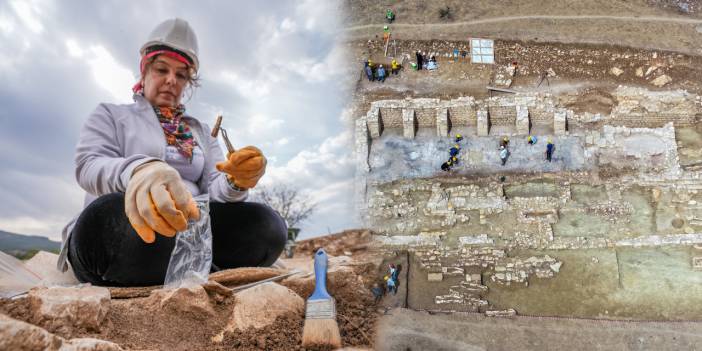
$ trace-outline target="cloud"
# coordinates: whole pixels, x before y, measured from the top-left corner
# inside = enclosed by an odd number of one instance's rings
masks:
[[[4,133],[0,141],[0,196],[0,229],[56,237],[65,223],[81,210],[84,191],[75,183],[73,158],[80,128],[99,102],[130,103],[138,68],[138,50],[152,28],[166,18],[179,17],[187,19],[197,33],[200,46],[201,85],[186,102],[188,113],[211,125],[218,114],[225,116],[223,124],[236,148],[252,145],[262,147],[269,160],[269,171],[264,179],[293,182],[296,186],[309,191],[324,205],[303,229],[303,233],[326,234],[326,228],[343,229],[352,215],[345,199],[350,198],[352,171],[350,136],[341,117],[349,85],[343,70],[346,54],[340,42],[337,10],[342,2],[280,1],[273,6],[266,2],[164,1],[128,2],[113,0],[90,2],[66,0],[59,3],[46,0],[11,1],[0,3],[0,40],[6,55],[0,56],[0,76],[4,77],[0,90],[0,118]]]
[[[37,1],[14,0],[10,2],[11,8],[22,23],[26,27],[31,31],[36,34],[43,32],[44,27],[38,17],[40,12],[39,5]]]
[[[317,210],[303,226],[302,238],[326,234],[328,230],[338,231],[344,229],[358,226],[353,203],[353,175],[354,169],[353,156],[351,152],[352,135],[350,131],[345,130],[337,135],[329,137],[320,144],[304,149],[282,166],[269,166],[266,175],[260,182],[264,186],[280,183],[289,184],[310,194],[314,202],[318,204]]]
[[[86,61],[91,69],[95,81],[99,86],[107,91],[116,102],[121,103],[128,103],[132,101],[132,92],[124,88],[135,82],[137,76],[117,62],[114,58],[103,46],[97,45],[91,47],[87,50]]]

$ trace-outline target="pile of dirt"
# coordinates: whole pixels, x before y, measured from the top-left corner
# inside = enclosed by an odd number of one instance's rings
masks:
[[[334,256],[339,256],[343,255],[350,256],[355,253],[364,252],[367,250],[372,239],[372,232],[365,229],[355,229],[344,231],[336,234],[304,240],[297,241],[294,253],[297,256],[312,256],[318,248],[323,247],[328,254]]]
[[[490,84],[490,80],[495,70],[516,62],[517,70],[512,82],[512,88],[521,91],[544,91],[557,92],[561,89],[571,90],[591,86],[610,91],[619,85],[640,86],[650,89],[683,89],[696,93],[702,93],[702,60],[699,56],[659,50],[652,50],[600,44],[565,43],[546,43],[530,41],[494,40],[496,65],[470,64],[470,57],[459,57],[454,63],[454,58],[444,56],[453,53],[454,48],[460,51],[470,51],[470,41],[444,40],[397,40],[392,47],[398,54],[398,60],[415,61],[415,52],[420,51],[428,55],[435,55],[440,68],[433,72],[404,70],[397,76],[390,76],[384,84],[363,81],[361,62],[369,58],[377,63],[388,64],[391,58],[384,56],[384,45],[381,39],[351,41],[348,46],[358,64],[359,83],[357,92],[368,95],[365,100],[377,100],[410,97],[454,98],[467,95],[483,98],[487,96],[485,86]],[[655,80],[664,75],[671,79],[662,87],[654,84]],[[596,111],[607,110],[606,105]],[[542,78],[543,74],[548,74],[548,78]]]

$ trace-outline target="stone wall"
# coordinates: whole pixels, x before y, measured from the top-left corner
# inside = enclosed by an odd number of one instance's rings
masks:
[[[477,123],[477,111],[473,105],[460,105],[452,107],[448,107],[448,114],[452,125],[457,126],[464,126],[475,127]]]
[[[380,107],[380,117],[382,121],[384,128],[403,128],[402,117],[402,109],[396,108],[386,108]]]
[[[702,97],[682,91],[653,92],[640,88],[620,87],[613,93],[616,103],[609,115],[593,114],[588,112],[576,113],[558,104],[557,98],[549,94],[514,94],[477,100],[472,97],[463,97],[451,100],[445,100],[424,98],[396,100],[381,100],[372,102],[370,111],[378,109],[381,124],[386,128],[403,128],[402,119],[402,109],[414,109],[419,128],[437,128],[436,117],[439,110],[447,109],[449,129],[460,127],[480,127],[478,120],[478,110],[488,110],[488,125],[500,127],[514,127],[514,134],[525,134],[525,128],[516,128],[517,112],[520,108],[528,110],[528,118],[530,125],[553,126],[554,134],[565,134],[569,123],[578,124],[600,122],[610,125],[637,128],[659,128],[672,121],[676,126],[694,125],[702,118]],[[372,138],[378,137],[371,133]]]

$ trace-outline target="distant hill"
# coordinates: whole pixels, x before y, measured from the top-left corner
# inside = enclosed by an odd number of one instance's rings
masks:
[[[0,230],[0,251],[10,254],[19,258],[27,258],[32,256],[35,252],[40,250],[52,252],[58,252],[60,249],[60,243],[41,236],[16,234]]]

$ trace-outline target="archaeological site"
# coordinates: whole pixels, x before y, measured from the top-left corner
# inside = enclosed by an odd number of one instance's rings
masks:
[[[367,18],[384,7],[357,1],[348,42],[360,70],[353,108],[356,173],[356,205],[386,261],[399,267],[397,294],[384,299],[386,307],[408,309],[381,322],[380,349],[400,349],[397,345],[449,348],[446,340],[473,340],[468,345],[512,349],[517,346],[464,330],[493,331],[482,318],[503,317],[522,322],[528,317],[566,334],[592,327],[593,336],[607,328],[621,328],[608,323],[662,323],[662,344],[644,343],[644,348],[701,342],[699,336],[675,343],[672,328],[692,327],[702,318],[702,89],[702,21],[698,4],[684,1],[616,1],[594,6],[568,1],[559,4],[528,1],[501,6],[481,1],[464,4],[448,1],[430,5],[417,1],[400,2],[393,7],[396,18],[385,26]],[[381,66],[387,68],[387,77],[377,78]]]

